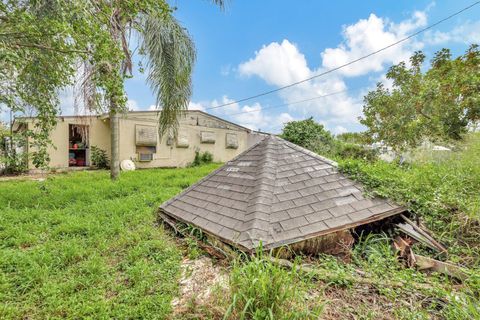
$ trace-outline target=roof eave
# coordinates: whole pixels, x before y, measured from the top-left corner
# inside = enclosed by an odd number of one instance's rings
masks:
[[[266,250],[269,250],[297,243],[311,239],[323,236],[340,231],[345,230],[352,229],[359,226],[368,224],[385,219],[386,218],[400,214],[409,210],[404,207],[398,207],[393,209],[376,215],[363,220],[333,228],[314,233],[308,235],[303,237],[299,237],[278,242],[267,245],[263,248]]]

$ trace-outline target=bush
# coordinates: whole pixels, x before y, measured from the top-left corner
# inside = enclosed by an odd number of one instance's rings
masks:
[[[4,157],[0,157],[0,167],[1,169],[3,163],[4,168],[4,172],[8,174],[19,174],[24,173],[28,171],[27,160],[27,154],[25,153],[15,153],[11,154],[10,154]]]
[[[378,159],[376,151],[368,149],[359,144],[345,141],[365,141],[362,133],[348,133],[339,135],[338,139],[334,138],[330,132],[324,128],[324,126],[314,121],[312,118],[300,121],[293,121],[286,124],[282,131],[281,137],[302,147],[306,148],[323,156],[333,158],[346,158],[361,159],[371,161]]]
[[[343,142],[347,143],[358,144],[362,145],[365,144],[369,144],[373,141],[367,136],[365,132],[346,132],[336,135],[336,139]]]
[[[109,168],[109,160],[106,151],[102,149],[95,146],[91,146],[91,159],[92,165],[96,166],[98,168],[102,169]]]
[[[469,266],[480,267],[480,244],[478,240],[480,233],[480,165],[480,134],[472,134],[462,152],[452,152],[450,156],[441,161],[421,163],[414,162],[406,166],[378,161],[372,163],[350,159],[339,162],[342,171],[360,182],[368,189],[379,195],[391,198],[422,217],[428,228],[434,232],[436,238],[446,244],[449,250],[451,260],[461,262]]]
[[[14,134],[12,138],[9,132],[2,128],[2,126],[0,123],[0,175],[2,171],[8,174],[19,174],[28,171],[27,160],[27,153],[20,151],[25,149],[26,141],[22,135]],[[11,148],[10,144],[12,139],[13,148]]]
[[[291,121],[285,125],[280,136],[284,139],[305,148],[323,155],[329,153],[333,147],[335,140],[329,131],[324,128],[324,126],[314,121],[312,117],[301,121]]]
[[[202,163],[206,164],[209,163],[213,162],[213,155],[209,152],[208,151],[204,152],[201,156],[201,159]]]
[[[345,143],[338,141],[334,153],[337,156],[343,159],[349,158],[356,159],[360,159],[368,161],[375,161],[378,157],[378,152],[372,149],[368,149],[363,146],[356,144],[349,143]]]
[[[305,298],[307,294],[307,286],[296,271],[296,267],[292,271],[288,271],[266,259],[260,250],[256,256],[250,258],[244,263],[238,261],[234,264],[230,279],[230,286],[232,301],[224,319],[312,319],[317,319],[323,306],[317,304],[315,311],[309,311],[308,306],[305,305]]]
[[[195,156],[193,162],[188,166],[192,167],[199,166],[204,164],[208,164],[213,162],[213,156],[210,152],[206,151],[204,153],[200,153],[197,149],[197,151],[195,151]]]

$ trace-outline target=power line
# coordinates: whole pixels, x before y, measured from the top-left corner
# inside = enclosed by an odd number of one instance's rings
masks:
[[[276,89],[271,90],[248,97],[233,101],[213,107],[207,108],[206,110],[216,109],[219,108],[250,100],[267,95],[298,85],[328,74],[348,66],[377,54],[412,38],[428,30],[433,28],[442,23],[468,10],[476,5],[480,4],[480,0],[474,3],[424,28],[387,46],[372,52],[366,55],[334,68],[328,70],[319,74],[313,76],[290,84]]]
[[[287,123],[288,123],[288,121],[286,122],[282,122],[284,123],[277,124],[274,126],[269,129],[274,129],[279,128],[283,126]],[[362,102],[362,100],[358,100],[360,99],[352,101],[352,103],[358,103]],[[259,111],[261,110],[257,110],[255,111]]]
[[[231,116],[246,113],[262,111],[268,109],[277,108],[287,106],[294,104],[306,102],[316,100],[322,98],[331,96],[359,89],[362,89],[360,88],[356,88],[352,89],[347,89],[330,93],[306,99],[300,100],[295,101],[287,103],[275,105],[257,109],[244,111],[239,112],[231,114],[227,114],[227,116]]]

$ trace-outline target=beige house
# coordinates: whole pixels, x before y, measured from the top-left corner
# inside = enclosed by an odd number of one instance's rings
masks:
[[[132,160],[138,168],[171,167],[184,167],[193,161],[196,151],[203,152],[207,151],[213,154],[214,161],[227,162],[261,139],[261,135],[249,129],[198,110],[190,110],[179,120],[180,124],[177,137],[159,137],[157,127],[159,111],[139,111],[129,112],[120,117],[119,126],[120,133],[119,142],[120,160]],[[59,169],[89,167],[91,163],[90,149],[94,146],[104,150],[110,158],[110,127],[108,114],[98,116],[63,116],[58,118],[57,124],[51,133],[52,146],[48,150],[50,158],[49,168]],[[14,123],[14,130],[18,132],[24,130],[32,129],[36,118],[17,118]],[[29,168],[34,169],[33,165],[29,162]]]

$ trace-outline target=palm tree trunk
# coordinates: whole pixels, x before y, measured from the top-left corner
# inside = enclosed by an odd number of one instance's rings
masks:
[[[117,112],[117,109],[113,102],[111,102],[110,111],[110,119],[111,141],[111,154],[110,175],[112,180],[117,180],[119,176],[120,172],[119,149],[119,116]]]

